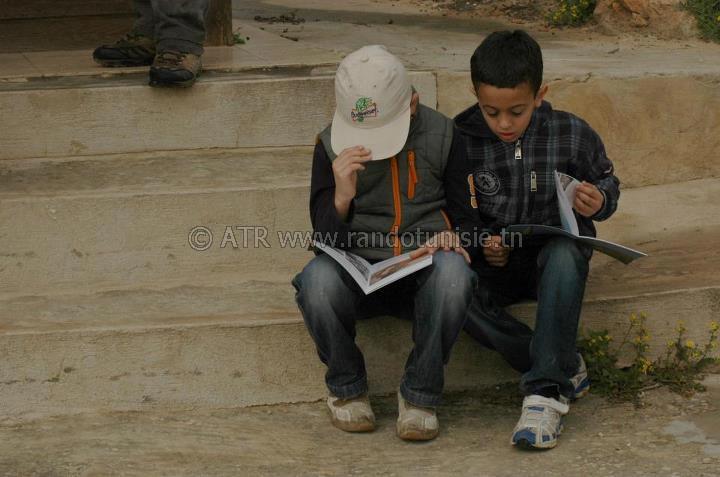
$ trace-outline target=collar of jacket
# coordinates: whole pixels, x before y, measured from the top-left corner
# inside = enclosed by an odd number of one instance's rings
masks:
[[[492,131],[485,120],[478,104],[477,103],[459,114],[454,118],[455,126],[465,134],[475,137],[501,140]],[[521,138],[533,134],[540,126],[545,124],[549,118],[552,111],[552,106],[548,101],[543,101],[540,107],[536,109],[533,113],[530,123]]]

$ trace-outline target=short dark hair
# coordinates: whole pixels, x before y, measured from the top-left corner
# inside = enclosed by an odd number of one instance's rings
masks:
[[[499,88],[514,88],[527,81],[536,95],[542,86],[543,64],[542,54],[539,44],[526,32],[522,30],[514,31],[501,31],[495,32],[485,38],[475,51],[471,59],[471,76],[475,91],[483,83]]]

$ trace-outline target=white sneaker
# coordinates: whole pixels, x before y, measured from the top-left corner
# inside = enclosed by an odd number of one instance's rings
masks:
[[[524,398],[521,418],[514,429],[511,444],[521,447],[546,449],[556,447],[557,439],[562,431],[562,417],[570,411],[568,405],[552,398],[548,398],[538,395],[531,395]]]
[[[575,375],[570,379],[574,387],[574,392],[573,399],[576,400],[588,394],[590,387],[590,382],[586,365],[582,355],[578,352],[579,364],[578,369]]]
[[[349,399],[343,399],[330,395],[327,399],[327,404],[331,414],[331,419],[334,426],[346,432],[369,432],[375,430],[375,417],[369,402],[369,398],[365,395]]]
[[[415,441],[425,441],[434,439],[439,434],[439,422],[434,408],[427,408],[415,406],[405,400],[398,391],[398,402],[399,414],[396,427],[398,437],[404,440]]]

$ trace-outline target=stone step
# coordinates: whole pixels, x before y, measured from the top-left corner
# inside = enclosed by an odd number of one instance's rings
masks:
[[[0,159],[78,156],[166,150],[312,145],[317,132],[329,122],[333,106],[332,73],[341,53],[301,45],[244,23],[237,23],[240,33],[251,38],[246,44],[228,48],[209,48],[204,58],[207,72],[193,90],[183,91],[148,89],[145,68],[102,69],[92,63],[90,50],[14,53],[0,54],[0,109],[10,112],[0,131]],[[716,94],[719,77],[714,69],[703,69],[700,60],[697,68],[684,71],[669,68],[666,76],[658,73],[619,75],[619,65],[586,64],[566,52],[569,58],[555,59],[547,76],[550,84],[549,100],[559,109],[569,110],[583,117],[599,132],[627,187],[663,184],[720,176],[720,163],[712,159],[720,143],[715,133],[720,123],[720,95]],[[424,102],[451,116],[474,103],[468,71],[414,72],[414,80]],[[667,90],[675,92],[657,108],[657,97]],[[698,123],[695,104],[703,104],[703,121]],[[686,53],[682,60],[689,63],[694,57]]]
[[[230,407],[317,400],[324,396],[323,370],[295,305],[290,281],[246,280],[239,272],[234,280],[202,279],[178,287],[161,282],[115,290],[33,293],[0,298],[0,390],[6,415],[21,416],[102,410],[138,410],[151,408]],[[616,337],[624,335],[630,313],[646,312],[653,356],[662,352],[679,319],[685,320],[689,338],[704,344],[710,320],[716,319],[720,300],[720,252],[707,252],[720,236],[720,227],[694,234],[691,247],[685,232],[662,242],[646,244],[650,257],[631,267],[602,262],[593,268],[583,311],[583,329],[608,329]],[[379,318],[359,324],[359,341],[366,354],[372,389],[374,393],[390,393],[396,388],[410,344],[411,324],[392,318]],[[518,378],[494,353],[480,349],[468,336],[462,335],[448,368],[447,385],[448,390],[470,389]],[[531,324],[535,305],[529,303],[513,306],[514,313]]]
[[[115,289],[160,283],[178,285],[191,284],[198,280],[288,280],[312,256],[306,250],[310,231],[308,203],[312,147],[299,147],[142,153],[92,157],[0,161],[0,238],[4,244],[0,259],[0,294],[50,293],[54,291]],[[599,224],[600,237],[643,249],[647,244],[662,243],[667,238],[720,226],[720,179],[704,180],[623,190],[618,213],[609,221]],[[213,236],[207,250],[192,249],[188,235],[197,227],[205,227]],[[209,239],[201,230],[195,239],[202,245]]]
[[[90,15],[95,15],[132,14],[132,3],[128,0],[63,0],[59,1],[43,0],[34,0],[20,3],[12,0],[0,0],[0,20],[15,19],[36,19],[52,17],[60,17]]]
[[[235,281],[261,276],[265,280],[286,279],[312,256],[300,243],[310,229],[308,209],[309,174],[312,147],[230,150],[186,151],[82,158],[75,160],[42,160],[0,161],[0,236],[6,245],[0,255],[0,293],[22,294],[30,290],[34,293],[56,290],[125,288],[147,283],[186,284],[210,277]],[[189,240],[190,231],[196,227],[207,227],[213,235],[212,248],[202,251],[192,249]],[[279,233],[290,240],[284,249]],[[234,240],[224,240],[228,226]],[[209,238],[199,234],[194,240],[199,243]],[[261,240],[267,233],[267,243]]]
[[[147,75],[129,75],[111,80],[91,77],[69,77],[0,85],[0,107],[12,121],[6,120],[0,132],[0,141],[4,146],[0,154],[0,159],[92,155],[165,150],[313,145],[317,134],[329,123],[334,106],[333,76],[325,74],[313,77],[311,68],[298,69],[287,68],[268,72],[208,73],[191,90],[147,88]],[[431,73],[412,73],[412,81],[430,105],[435,105],[435,76]]]
[[[587,72],[582,75],[571,70],[564,73],[550,72],[546,78],[550,87],[547,97],[554,108],[572,112],[587,121],[602,137],[609,157],[613,160],[624,185],[631,187],[670,183],[720,176],[720,164],[715,155],[720,146],[720,136],[716,132],[720,126],[720,73],[669,72],[665,74],[643,74],[626,77],[620,76],[607,65],[602,66],[595,64],[591,67],[583,65]],[[448,115],[455,115],[477,101],[472,95],[469,72],[438,72],[438,109]],[[661,107],[658,102],[657,97],[664,97]]]

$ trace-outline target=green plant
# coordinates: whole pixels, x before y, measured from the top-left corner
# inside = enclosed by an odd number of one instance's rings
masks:
[[[680,394],[689,395],[697,391],[703,391],[704,387],[697,381],[697,376],[701,374],[707,366],[717,361],[712,355],[718,344],[718,331],[720,327],[715,321],[710,324],[710,336],[708,341],[703,347],[699,347],[694,341],[686,338],[686,329],[684,323],[680,321],[676,328],[677,338],[667,342],[666,353],[658,359],[654,365],[653,374],[655,380],[659,383],[664,384]]]
[[[237,44],[246,44],[246,43],[249,38],[247,38],[241,34],[239,33],[234,33],[233,35],[234,43]]]
[[[703,38],[720,42],[720,0],[686,0],[682,5],[687,10],[693,14],[697,20],[698,27]]]
[[[607,330],[586,332],[578,341],[578,346],[582,353],[587,364],[593,392],[616,401],[631,401],[639,405],[641,393],[645,389],[665,385],[677,393],[688,395],[703,389],[700,381],[707,366],[718,361],[711,356],[718,345],[718,331],[720,327],[716,322],[711,322],[709,339],[706,345],[700,349],[693,341],[686,338],[686,328],[681,321],[676,328],[677,338],[668,342],[665,354],[653,362],[648,357],[650,336],[646,327],[646,314],[631,314],[628,327],[621,342],[616,346],[611,345],[615,341]],[[622,353],[626,346],[632,347],[632,360],[629,366],[622,367],[618,365]]]
[[[598,0],[560,0],[558,6],[548,14],[547,21],[554,26],[578,26],[584,24],[592,18]]]

